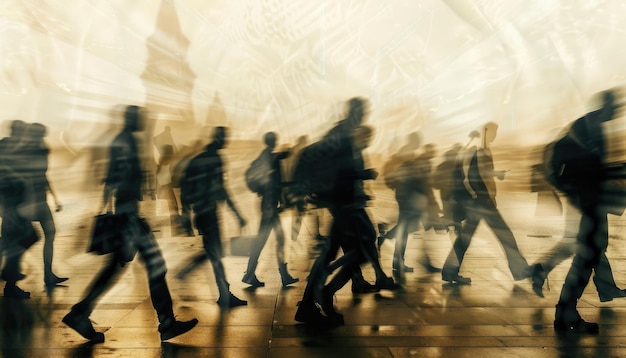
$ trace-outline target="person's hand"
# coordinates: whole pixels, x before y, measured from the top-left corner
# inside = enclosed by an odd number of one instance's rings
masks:
[[[374,169],[367,169],[366,168],[365,173],[366,178],[374,180],[377,178],[378,174],[378,172]]]
[[[505,176],[508,171],[509,170],[500,170],[502,171],[498,171],[496,176],[499,180],[503,180]]]
[[[239,222],[240,228],[242,228],[246,226],[247,224],[247,220],[246,222],[245,218],[240,215],[238,215]]]

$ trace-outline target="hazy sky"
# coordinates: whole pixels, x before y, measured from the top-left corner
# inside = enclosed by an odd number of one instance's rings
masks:
[[[355,0],[162,0],[80,0],[20,1],[4,0],[0,5],[0,118],[47,123],[53,133],[65,130],[68,140],[78,144],[95,140],[103,129],[92,123],[111,123],[111,108],[126,103],[147,105],[158,120],[156,130],[173,123],[173,129],[195,126],[229,124],[235,137],[256,138],[269,129],[280,131],[286,140],[302,134],[319,135],[341,116],[342,102],[353,96],[365,96],[373,102],[370,120],[378,132],[375,148],[383,149],[394,145],[410,131],[422,129],[426,138],[464,141],[469,131],[490,120],[500,123],[502,136],[531,141],[543,140],[548,132],[576,118],[589,108],[589,100],[595,92],[623,83],[626,78],[626,52],[621,50],[626,31],[626,3],[620,0],[594,1],[551,0],[534,1],[408,0],[381,1]]]

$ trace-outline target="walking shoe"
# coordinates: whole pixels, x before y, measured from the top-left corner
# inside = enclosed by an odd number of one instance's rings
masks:
[[[299,282],[299,278],[295,278],[288,274],[284,276],[281,276],[281,280],[282,284],[283,287],[287,287],[292,284],[295,283]]]
[[[304,301],[300,301],[298,304],[298,308],[295,315],[295,320],[302,323],[310,325],[329,327],[334,327],[339,326],[344,324],[343,316],[339,315],[332,317],[325,316],[315,304],[311,303],[304,303]]]
[[[68,280],[70,278],[64,277],[59,277],[53,274],[49,277],[46,277],[44,280],[46,286],[49,287],[53,287]]]
[[[414,268],[404,265],[400,266],[395,266],[391,269],[399,273],[410,273],[414,272]]]
[[[590,334],[599,334],[599,324],[591,322],[586,322],[581,318],[577,320],[570,322],[566,322],[562,320],[554,320],[554,330],[558,333],[567,333]]]
[[[599,296],[600,302],[607,302],[611,301],[615,298],[619,298],[626,297],[626,290],[615,288],[614,289],[609,291],[608,293],[603,290],[602,292],[598,292]]]
[[[195,317],[191,320],[187,321],[177,321],[175,320],[165,328],[163,329],[159,326],[160,338],[161,336],[161,341],[165,341],[171,339],[175,337],[183,334],[191,330],[197,325],[198,321]]]
[[[371,293],[380,292],[380,288],[375,285],[373,285],[366,281],[364,282],[360,282],[356,283],[353,281],[351,289],[353,293]]]
[[[258,280],[258,278],[253,274],[251,275],[245,274],[243,278],[242,277],[242,282],[246,283],[252,286],[253,287],[264,287],[265,285],[265,283]]]
[[[442,273],[442,280],[454,284],[463,285],[467,285],[471,284],[471,278],[467,277],[460,276],[458,273],[452,274],[446,273]]]
[[[239,299],[231,293],[226,297],[221,297],[217,300],[217,304],[222,307],[228,308],[247,305],[247,301]]]
[[[9,285],[7,284],[4,289],[4,297],[6,297],[18,299],[30,299],[30,293],[23,290],[18,287],[19,286],[13,285]]]
[[[376,281],[375,286],[375,287],[379,289],[394,290],[401,288],[401,286],[395,282],[393,278],[391,277],[385,277]]]
[[[286,263],[284,263],[279,265],[279,271],[281,278],[282,286],[285,288],[291,284],[299,282],[299,279],[297,278],[292,277],[288,272]]]
[[[72,310],[61,321],[74,330],[78,333],[83,337],[93,343],[100,343],[104,342],[104,334],[100,332],[95,331],[94,327],[86,314],[82,314]]]
[[[543,291],[543,287],[544,283],[547,278],[547,275],[544,270],[542,264],[533,264],[532,278],[531,276],[532,282],[532,288],[536,295],[543,298],[544,296]]]

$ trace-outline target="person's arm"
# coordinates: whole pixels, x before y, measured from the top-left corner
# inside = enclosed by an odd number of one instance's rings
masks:
[[[469,171],[470,163],[476,153],[475,150],[472,155],[468,155],[464,156],[463,161],[463,165],[462,167],[464,175],[463,183],[466,189],[471,196],[475,199],[477,198],[477,194],[476,193],[471,186],[469,180]]]
[[[49,180],[47,183],[47,188],[50,193],[52,196],[55,202],[55,210],[56,212],[60,212],[62,209],[62,205],[58,198],[57,194],[56,193],[51,186]]]
[[[234,202],[230,197],[230,195],[224,189],[225,195],[225,200],[228,206],[238,219],[240,227],[242,227],[246,226],[247,222],[245,218],[241,215]]]

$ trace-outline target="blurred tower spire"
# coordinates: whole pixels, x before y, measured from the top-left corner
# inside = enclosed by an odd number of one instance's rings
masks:
[[[188,64],[187,57],[190,42],[182,32],[174,0],[162,0],[158,13],[154,32],[147,40],[146,44],[148,49],[146,67],[141,77],[146,87],[146,106],[152,117],[166,125],[171,125],[175,127],[188,127],[194,125],[194,114],[191,96],[196,76]],[[155,125],[154,120],[151,126]]]

